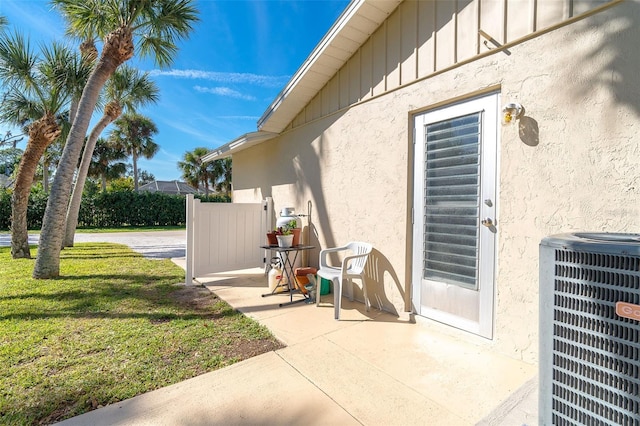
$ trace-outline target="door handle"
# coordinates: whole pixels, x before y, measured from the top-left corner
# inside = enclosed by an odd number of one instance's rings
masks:
[[[481,221],[482,225],[487,226],[485,227],[491,228],[493,226],[493,222],[491,218],[487,217]]]

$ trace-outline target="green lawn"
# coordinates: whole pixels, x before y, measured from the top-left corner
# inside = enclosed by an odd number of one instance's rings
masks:
[[[53,280],[35,280],[31,278],[34,260],[10,260],[10,248],[0,248],[0,386],[0,424],[48,424],[228,365],[249,357],[281,347],[268,330],[236,311],[203,288],[183,286],[184,272],[169,260],[147,260],[123,245],[103,243],[79,243],[74,248],[62,250],[61,278]]]

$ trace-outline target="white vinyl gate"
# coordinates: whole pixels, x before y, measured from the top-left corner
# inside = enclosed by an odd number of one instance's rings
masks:
[[[191,195],[187,195],[186,208],[187,241],[186,256],[186,283],[191,285],[193,278],[211,273],[265,266],[265,251],[259,247],[264,244],[268,225],[272,222],[272,214],[273,208],[272,199],[268,198],[261,203],[202,203]]]

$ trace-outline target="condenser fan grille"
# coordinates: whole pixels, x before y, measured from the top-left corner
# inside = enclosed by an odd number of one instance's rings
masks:
[[[640,425],[640,362],[640,322],[618,316],[616,312],[616,303],[620,301],[640,305],[640,257],[621,255],[581,252],[564,249],[555,249],[554,263],[552,323],[547,332],[552,332],[551,351],[552,368],[550,389],[552,390],[551,417],[553,424],[615,425]]]

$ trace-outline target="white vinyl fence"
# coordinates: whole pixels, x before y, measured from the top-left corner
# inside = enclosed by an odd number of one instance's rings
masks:
[[[194,278],[217,272],[236,270],[264,266],[265,258],[265,251],[259,247],[265,244],[265,236],[268,226],[272,221],[273,202],[269,197],[261,203],[250,204],[232,203],[203,203],[191,195],[187,195],[186,207],[187,233],[186,264],[186,283],[191,285]]]

